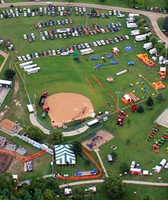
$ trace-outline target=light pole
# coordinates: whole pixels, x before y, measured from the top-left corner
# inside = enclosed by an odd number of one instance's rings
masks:
[[[119,97],[122,92],[123,91],[118,90],[116,91],[115,92],[116,96],[117,94],[117,109],[119,109],[118,103],[119,101]]]
[[[34,113],[36,109],[36,98],[37,98],[36,94],[32,95],[34,96],[34,101],[33,103]]]

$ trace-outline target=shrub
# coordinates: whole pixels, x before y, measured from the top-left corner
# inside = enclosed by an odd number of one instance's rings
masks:
[[[139,113],[143,113],[144,111],[144,109],[141,105],[137,107],[137,112]]]

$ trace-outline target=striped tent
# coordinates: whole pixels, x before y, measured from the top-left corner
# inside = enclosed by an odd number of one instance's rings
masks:
[[[72,146],[72,145],[67,144],[65,145],[55,145],[55,151],[56,161],[56,165],[67,165],[68,162],[71,165],[76,165],[76,160],[74,152],[71,150]]]

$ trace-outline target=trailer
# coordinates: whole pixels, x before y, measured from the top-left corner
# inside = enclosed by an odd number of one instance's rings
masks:
[[[19,64],[20,68],[24,68],[22,67],[29,65],[33,63],[33,61],[29,61],[27,62],[21,63]]]
[[[90,54],[94,52],[94,50],[90,48],[88,48],[80,50],[80,54],[83,55],[85,55]]]
[[[143,47],[145,50],[149,50],[149,49],[153,48],[153,46],[152,42],[147,42],[149,43],[145,43],[143,46]]]
[[[27,74],[37,73],[40,69],[40,67],[34,67],[36,68],[29,69],[27,70]]]
[[[156,54],[157,53],[157,49],[155,48],[151,48],[153,49],[149,50],[149,52],[152,56],[152,54]]]
[[[126,23],[127,28],[137,28],[139,26],[135,23]]]
[[[139,35],[135,36],[135,41],[142,41],[146,40],[146,36],[148,35],[144,34],[143,35]]]
[[[95,119],[91,121],[86,124],[89,126],[89,127],[98,123],[100,121],[97,119]]]
[[[30,69],[37,67],[37,64],[32,64],[34,65],[28,65],[23,67],[23,68],[25,72]]]
[[[139,15],[140,14],[130,13],[129,12],[128,17],[131,18],[138,17]]]
[[[131,36],[136,36],[140,34],[140,30],[132,30],[130,33]]]
[[[133,23],[135,19],[136,18],[127,18],[126,21],[128,23]]]

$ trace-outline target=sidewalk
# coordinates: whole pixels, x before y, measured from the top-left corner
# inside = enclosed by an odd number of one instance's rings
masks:
[[[35,126],[39,127],[44,133],[48,135],[50,134],[50,130],[49,130],[45,128],[38,122],[36,117],[34,113],[31,113],[29,116],[30,122]],[[67,132],[62,132],[64,137],[72,136],[81,134],[82,133],[86,131],[89,127],[87,125],[83,126],[83,127],[76,130],[71,131]]]

